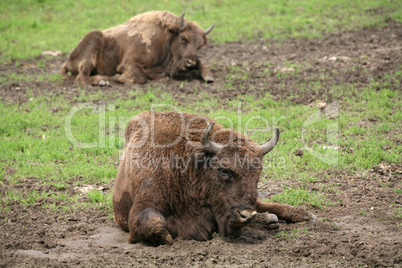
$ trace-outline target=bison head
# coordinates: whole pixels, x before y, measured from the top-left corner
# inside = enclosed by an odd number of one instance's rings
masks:
[[[211,123],[206,127],[201,136],[201,145],[192,148],[197,148],[193,154],[198,172],[198,176],[203,180],[203,189],[207,202],[206,206],[210,207],[218,229],[219,233],[224,236],[230,236],[237,237],[241,235],[241,228],[248,224],[256,216],[257,186],[262,169],[263,160],[263,156],[273,149],[279,138],[279,130],[276,128],[274,136],[269,142],[261,146],[257,145],[249,138],[239,133],[236,133],[231,130],[221,128],[213,131],[210,138],[210,133],[215,123]]]
[[[185,71],[190,69],[196,67],[198,63],[198,59],[197,54],[199,49],[205,45],[207,41],[206,37],[211,31],[215,25],[210,26],[208,29],[204,30],[197,25],[193,22],[185,22],[184,17],[184,11],[180,18],[180,24],[179,28],[178,33],[172,44],[173,65],[170,71],[170,77],[174,77],[181,71]]]

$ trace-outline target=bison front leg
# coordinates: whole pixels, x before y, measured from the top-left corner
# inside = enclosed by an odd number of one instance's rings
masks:
[[[317,220],[317,216],[308,212],[303,209],[294,207],[289,205],[279,204],[275,204],[265,203],[258,200],[257,203],[257,211],[258,213],[262,213],[266,212],[274,214],[278,216],[278,218],[284,220],[288,222],[294,222],[313,221]]]
[[[214,77],[212,73],[212,72],[208,66],[203,64],[200,59],[197,59],[197,66],[200,71],[202,77],[205,82],[210,83],[214,82]]]
[[[128,225],[130,234],[129,239],[129,243],[137,243],[141,241],[148,242],[154,246],[162,244],[173,244],[173,239],[171,235],[166,228],[166,220],[163,215],[152,208],[138,209],[134,205],[130,212]]]
[[[137,65],[137,64],[134,60],[130,59],[127,59],[122,62],[117,68],[118,75],[117,73],[114,77],[114,81],[120,83],[124,84],[127,83],[134,83],[143,84],[147,82],[147,75],[146,75],[141,67]]]

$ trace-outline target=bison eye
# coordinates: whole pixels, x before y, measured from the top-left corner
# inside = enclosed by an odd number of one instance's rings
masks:
[[[188,43],[188,40],[184,37],[183,36],[179,39],[184,43]]]
[[[218,172],[221,177],[226,180],[230,178],[230,175],[228,170],[220,168],[219,170],[218,168]]]

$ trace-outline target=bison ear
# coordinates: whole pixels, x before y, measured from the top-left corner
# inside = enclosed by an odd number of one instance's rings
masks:
[[[184,27],[186,25],[184,21],[184,19],[185,11],[183,11],[180,17],[180,29]]]

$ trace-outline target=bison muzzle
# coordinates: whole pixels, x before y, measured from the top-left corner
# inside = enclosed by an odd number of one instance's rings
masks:
[[[171,244],[176,237],[186,239],[207,240],[216,232],[225,237],[239,237],[243,227],[256,220],[275,214],[278,218],[291,222],[316,220],[315,216],[304,210],[287,205],[263,203],[258,199],[257,186],[262,170],[263,156],[273,149],[279,138],[279,130],[275,129],[273,138],[262,146],[258,145],[246,136],[230,129],[226,129],[203,116],[193,114],[170,112],[159,113],[153,112],[144,112],[134,117],[127,126],[125,137],[125,150],[120,163],[113,192],[113,205],[116,221],[119,226],[130,233],[129,241],[133,243],[145,241],[153,245]]]
[[[105,85],[112,81],[123,83],[145,83],[150,79],[155,79],[166,76],[173,78],[178,77],[182,73],[194,70],[198,71],[205,82],[214,82],[214,77],[208,66],[203,64],[197,55],[200,48],[207,43],[207,34],[213,29],[214,25],[204,30],[195,23],[184,19],[184,11],[180,18],[167,11],[151,11],[133,17],[125,23],[102,31],[93,31],[87,34],[71,52],[66,62],[62,65],[61,74],[67,78],[69,74],[75,77],[75,82],[83,84],[98,85]]]

